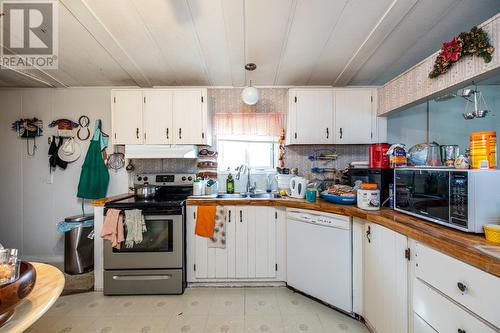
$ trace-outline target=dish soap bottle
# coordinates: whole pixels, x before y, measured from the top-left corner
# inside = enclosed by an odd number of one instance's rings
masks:
[[[234,192],[234,181],[233,177],[231,173],[229,173],[226,182],[226,193],[231,194],[235,193]]]

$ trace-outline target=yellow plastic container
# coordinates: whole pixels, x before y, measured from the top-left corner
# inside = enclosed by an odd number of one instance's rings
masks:
[[[500,244],[500,225],[492,224],[487,224],[483,226],[483,228],[485,232],[485,236],[487,240],[493,243]]]
[[[490,131],[486,132],[470,132],[470,164],[472,169],[495,169],[497,164],[496,137],[496,131]]]

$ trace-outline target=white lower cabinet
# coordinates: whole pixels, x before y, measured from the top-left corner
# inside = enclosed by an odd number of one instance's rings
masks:
[[[365,234],[363,248],[363,316],[370,327],[377,333],[403,333],[408,331],[408,300],[407,296],[408,262],[404,255],[408,245],[407,237],[377,224],[366,222],[365,227]]]
[[[223,206],[227,209],[226,230],[226,248],[214,248],[208,247],[209,242],[207,238],[196,236],[194,232],[196,221],[196,212],[197,206],[187,206],[187,260],[188,282],[223,282],[252,280],[263,281],[284,281],[284,275],[285,269],[284,265],[285,237],[285,215],[282,209],[272,207],[243,205],[239,206]]]
[[[414,325],[413,329],[413,333],[436,333],[436,331],[426,322],[419,316],[415,313],[413,315],[413,321]]]
[[[437,292],[434,288],[430,287],[419,279],[415,279],[413,287],[413,308],[414,312],[432,327],[436,332],[443,333],[451,332],[464,333],[492,333],[498,331],[488,326],[483,322],[475,317],[467,311]],[[414,327],[418,327],[418,323],[414,323]]]
[[[414,313],[427,323],[437,332],[456,332],[460,333],[481,332],[500,332],[500,278],[478,269],[438,251],[419,242],[414,242],[414,262],[412,282],[412,300]],[[418,333],[419,323],[413,322],[414,333]]]

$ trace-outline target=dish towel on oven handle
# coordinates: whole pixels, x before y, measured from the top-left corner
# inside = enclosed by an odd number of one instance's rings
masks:
[[[136,244],[142,243],[143,237],[143,232],[146,232],[147,230],[144,218],[141,210],[137,209],[130,210],[125,210],[125,225],[127,230],[125,240],[125,248],[132,248]]]
[[[223,206],[217,206],[216,209],[215,220],[214,231],[213,236],[208,239],[208,248],[219,248],[226,249],[226,225],[227,209]]]
[[[124,228],[121,214],[121,210],[112,209],[108,209],[106,214],[101,233],[101,238],[106,239],[110,241],[113,248],[120,249],[121,244],[124,240]]]

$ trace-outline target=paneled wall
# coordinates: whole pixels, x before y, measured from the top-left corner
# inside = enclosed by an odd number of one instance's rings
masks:
[[[82,115],[87,115],[91,121],[91,131],[97,118],[102,119],[104,132],[109,133],[111,128],[110,118],[110,89],[103,88],[73,89],[30,89],[0,90],[0,123],[2,130],[0,134],[0,152],[3,176],[0,194],[0,209],[2,213],[0,220],[0,241],[4,246],[18,248],[25,259],[47,261],[61,261],[63,252],[63,236],[56,231],[56,224],[65,217],[81,213],[81,201],[76,195],[80,172],[89,141],[81,142],[82,154],[79,160],[68,165],[66,170],[57,169],[50,181],[48,158],[48,137],[56,131],[46,126],[53,120],[60,118],[68,118],[76,121]],[[27,156],[26,140],[18,138],[16,132],[10,129],[11,123],[17,119],[33,117],[41,118],[44,123],[44,135],[36,140],[38,149],[34,157]],[[125,192],[127,188],[127,175],[124,169],[117,172],[110,171],[111,178],[108,194],[112,195]],[[86,212],[92,212],[91,206],[86,205]]]

